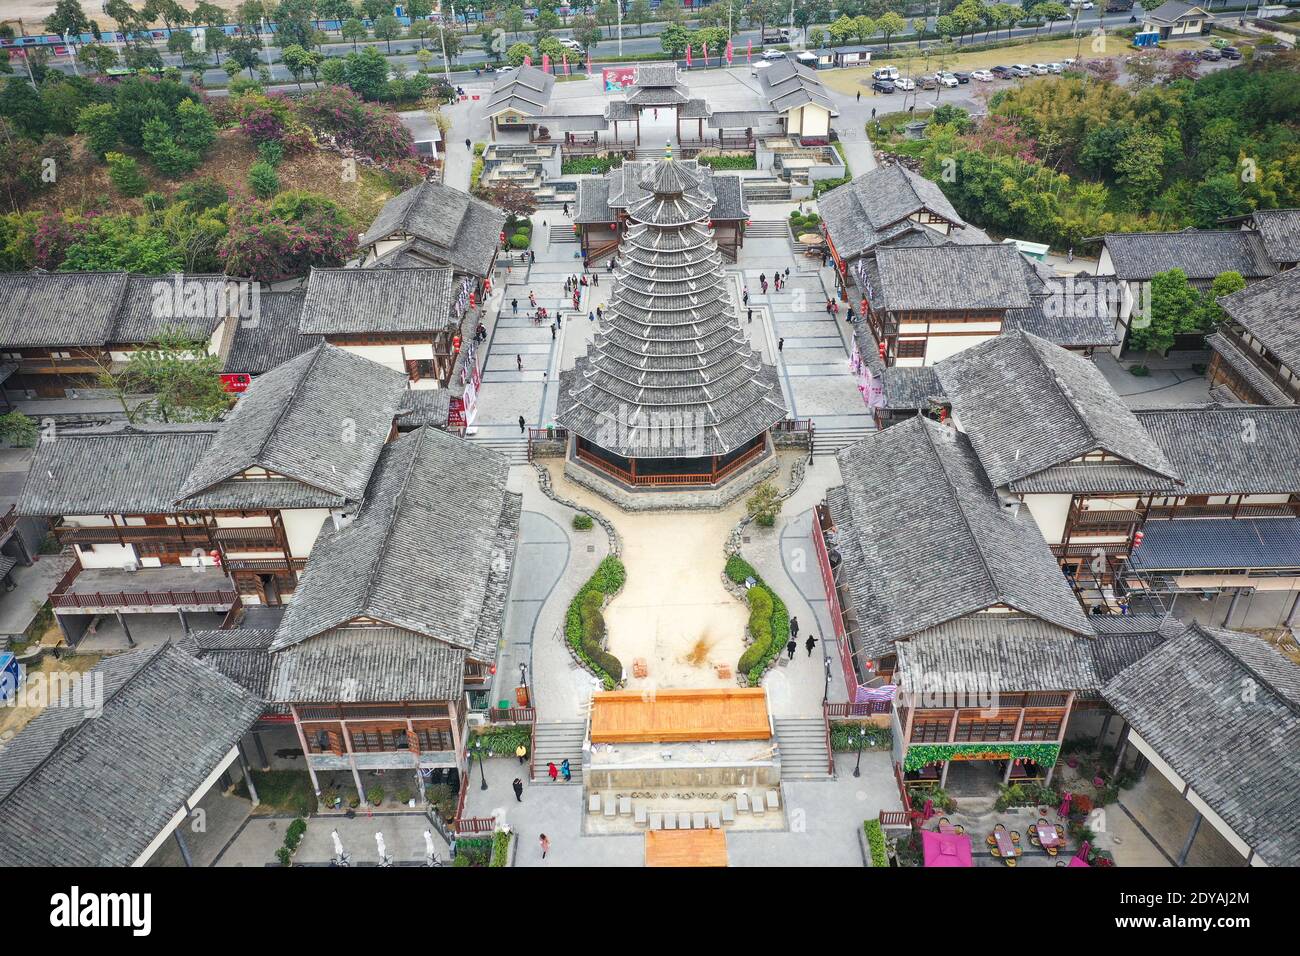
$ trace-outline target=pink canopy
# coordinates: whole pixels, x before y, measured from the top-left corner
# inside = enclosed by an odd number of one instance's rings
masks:
[[[1091,866],[1084,859],[1078,856],[1072,857],[1068,865],[1070,867],[1081,867],[1088,868]]]
[[[972,867],[972,851],[970,837],[964,834],[946,833],[924,830],[922,834],[924,861],[925,867]]]

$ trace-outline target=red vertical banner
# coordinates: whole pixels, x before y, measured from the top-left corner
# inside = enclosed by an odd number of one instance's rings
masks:
[[[752,53],[752,39],[747,41],[746,57],[747,63],[751,63]]]
[[[733,43],[729,38],[726,48],[726,59],[729,66],[733,63]]]
[[[704,63],[707,69],[709,57],[707,42],[702,45],[703,49]]]
[[[550,73],[550,60],[549,55],[544,53],[542,56],[542,68],[543,72]]]
[[[532,60],[531,55],[526,55],[524,59],[524,65],[528,66],[532,66]]]
[[[567,58],[567,53],[562,55],[563,63],[563,67],[564,73],[567,77],[570,74],[569,65]]]
[[[685,56],[686,64],[688,68],[692,65],[692,52],[691,45],[688,43]]]

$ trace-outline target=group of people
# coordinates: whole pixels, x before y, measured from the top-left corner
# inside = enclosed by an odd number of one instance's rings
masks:
[[[789,627],[790,639],[786,646],[789,660],[793,660],[798,646],[798,640],[799,626],[797,617],[791,617]],[[806,637],[805,647],[809,658],[818,643],[817,638],[810,634]]]

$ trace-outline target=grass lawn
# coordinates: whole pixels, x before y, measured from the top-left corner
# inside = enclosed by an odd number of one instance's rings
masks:
[[[1126,39],[1116,36],[1108,36],[1104,51],[1093,52],[1091,36],[1084,36],[1081,56],[1078,39],[1063,34],[1054,38],[1001,49],[956,54],[944,60],[942,65],[949,70],[987,69],[1000,64],[1061,62],[1068,58],[1097,59],[1128,55],[1134,51]],[[905,58],[893,54],[873,58],[870,67],[826,71],[820,76],[826,86],[843,94],[855,94],[860,90],[869,91],[872,71],[883,66],[895,66],[907,76],[909,64]],[[931,56],[928,61],[922,56],[911,59],[911,72],[913,76],[940,68],[938,56]],[[1201,49],[1209,45],[1205,40],[1197,39],[1166,45],[1165,49]],[[971,84],[977,88],[994,91],[1002,87],[1007,81],[995,81],[991,83]]]
[[[252,770],[252,777],[261,803],[252,811],[256,814],[293,813],[303,817],[316,811],[317,803],[307,771],[281,770],[264,771]],[[241,776],[236,785],[235,794],[248,798],[247,787]]]
[[[80,674],[90,670],[100,662],[102,656],[94,654],[76,654],[60,660],[47,653],[40,662],[28,670],[26,679],[29,681],[35,677],[46,680],[54,673]],[[0,706],[0,740],[8,733],[17,734],[43,710],[45,706]]]

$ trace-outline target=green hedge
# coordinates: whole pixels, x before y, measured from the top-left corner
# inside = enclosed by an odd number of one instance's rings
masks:
[[[892,730],[888,727],[883,727],[863,721],[853,721],[833,721],[830,726],[832,750],[836,752],[856,752],[858,747],[859,727],[865,727],[866,733],[863,745],[863,750],[878,749],[889,749],[892,745]]]
[[[698,162],[715,170],[757,170],[756,159],[753,155],[723,155],[721,156],[698,156]]]
[[[819,180],[813,184],[813,194],[814,198],[818,197],[824,193],[847,183],[851,181],[851,176]]]
[[[886,842],[881,825],[878,819],[865,821],[863,827],[870,850],[873,868],[878,867],[888,867],[889,863]]]
[[[959,744],[913,745],[908,748],[903,767],[905,771],[919,770],[929,765],[948,761],[958,754],[967,759],[1019,759],[1030,760],[1045,766],[1054,765],[1059,755],[1059,746],[1054,744],[1008,743],[992,743],[988,744]]]
[[[621,590],[626,577],[625,569],[618,557],[608,556],[600,564],[593,575],[573,599],[567,611],[565,629],[566,639],[581,661],[602,680],[607,690],[612,690],[618,684],[623,672],[622,662],[603,648],[606,631],[602,610],[604,598]]]
[[[531,745],[531,732],[527,725],[519,724],[515,725],[497,725],[474,731],[469,742],[469,747],[473,748],[476,742],[481,741],[484,748],[498,755],[513,756],[520,745],[528,749]]]
[[[509,865],[510,848],[512,833],[504,830],[499,830],[494,834],[489,867],[504,867]]]
[[[728,578],[736,584],[743,584],[749,577],[758,582],[746,592],[750,610],[749,630],[754,640],[738,662],[738,669],[746,675],[751,686],[757,686],[766,670],[784,648],[789,639],[789,618],[786,606],[779,596],[765,583],[754,568],[737,555],[732,555],[727,562],[725,572]]]
[[[603,174],[611,169],[622,165],[623,160],[621,156],[612,155],[608,153],[600,156],[588,156],[571,158],[562,162],[562,175],[595,174]]]

